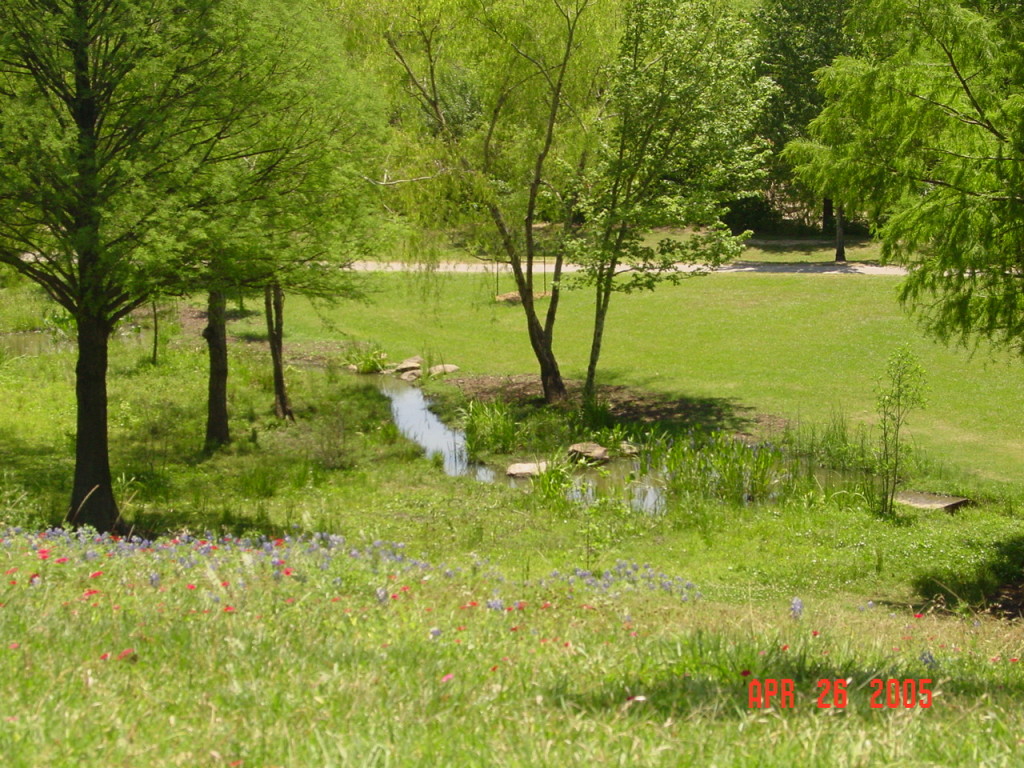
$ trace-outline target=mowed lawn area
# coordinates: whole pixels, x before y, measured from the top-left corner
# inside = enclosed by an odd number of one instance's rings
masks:
[[[961,467],[980,478],[1018,483],[1024,475],[1024,367],[1016,356],[981,345],[975,350],[944,346],[927,337],[895,298],[902,278],[888,276],[724,273],[690,279],[678,287],[665,286],[653,293],[616,296],[612,302],[598,382],[654,390],[671,397],[723,400],[740,413],[765,413],[800,421],[823,422],[838,414],[869,424],[875,417],[875,382],[884,375],[887,359],[900,345],[908,344],[925,369],[930,390],[927,408],[910,417],[909,436],[936,458]],[[494,296],[514,289],[509,279],[486,275],[438,274],[375,274],[362,276],[373,302],[369,304],[349,302],[312,311],[301,297],[290,298],[286,318],[289,340],[299,347],[328,338],[376,341],[396,361],[411,354],[460,365],[465,374],[507,375],[536,372],[520,307],[495,303]],[[584,377],[592,318],[586,289],[562,294],[555,346],[565,376]],[[237,326],[260,334],[259,317]]]

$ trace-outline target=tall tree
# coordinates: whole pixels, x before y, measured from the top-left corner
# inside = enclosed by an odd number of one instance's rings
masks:
[[[886,258],[906,264],[910,270],[901,297],[920,313],[928,329],[941,338],[971,341],[986,338],[1024,353],[1024,19],[1019,2],[935,0],[860,0],[849,15],[852,31],[863,39],[863,52],[856,58],[840,58],[821,79],[828,105],[811,126],[812,141],[796,142],[788,152],[808,184],[872,215]]]
[[[209,354],[209,377],[205,447],[209,451],[230,442],[227,384],[229,370],[225,308],[227,295],[257,291],[269,293],[268,333],[275,386],[275,413],[289,417],[283,367],[283,291],[331,300],[358,294],[346,265],[372,236],[374,199],[360,169],[372,159],[377,136],[376,110],[331,31],[333,16],[315,4],[275,10],[286,17],[268,28],[273,34],[258,46],[278,61],[274,79],[262,90],[262,116],[242,143],[258,141],[259,153],[240,154],[236,162],[218,166],[213,183],[235,190],[230,204],[218,204],[215,221],[209,221],[191,256],[199,267],[180,271],[179,293],[208,291],[207,325],[204,332]]]
[[[196,241],[221,204],[232,205],[237,194],[215,169],[264,152],[256,126],[264,114],[261,92],[272,84],[279,63],[257,44],[267,39],[266,14],[244,0],[10,0],[0,4],[0,260],[38,283],[75,318],[78,342],[76,460],[68,521],[114,531],[121,523],[112,490],[108,450],[106,374],[109,336],[120,319],[179,279],[180,270],[190,268]]]
[[[615,13],[601,13],[599,0],[482,0],[464,3],[426,2],[391,3],[380,9],[384,37],[402,75],[406,94],[417,109],[397,111],[405,130],[416,137],[431,162],[425,174],[436,178],[429,210],[435,223],[466,228],[481,250],[510,265],[524,312],[530,344],[539,365],[545,398],[549,403],[564,398],[566,389],[552,343],[561,293],[566,238],[574,216],[572,185],[587,157],[586,125],[598,105],[596,98],[602,52],[614,44]],[[551,263],[550,296],[546,309],[536,300],[541,271]]]

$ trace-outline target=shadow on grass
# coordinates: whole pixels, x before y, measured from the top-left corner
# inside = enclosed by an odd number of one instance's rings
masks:
[[[1024,694],[1024,680],[1014,677],[995,677],[962,665],[962,657],[940,655],[880,662],[875,665],[858,660],[836,661],[811,646],[801,651],[778,651],[744,662],[739,656],[756,654],[752,647],[738,643],[739,652],[722,650],[722,655],[699,656],[701,644],[690,638],[674,645],[684,656],[678,664],[671,664],[649,676],[629,675],[608,678],[600,687],[587,690],[574,690],[572,681],[564,679],[549,689],[545,698],[559,702],[561,706],[596,714],[606,711],[628,712],[632,716],[662,720],[670,717],[701,716],[716,719],[742,719],[751,713],[751,681],[791,680],[795,701],[789,711],[798,715],[818,710],[818,699],[825,691],[819,681],[847,680],[848,713],[863,716],[883,716],[891,711],[885,701],[885,688],[871,682],[894,680],[931,680],[929,687],[933,694],[940,691],[945,696],[960,696],[973,700],[996,691],[1011,701]],[[880,707],[872,708],[872,696],[881,687]],[[772,703],[773,711],[785,712],[777,698]],[[824,703],[833,703],[830,694]]]
[[[48,444],[31,443],[15,435],[12,429],[0,426],[0,465],[3,469],[3,474],[18,484],[31,489],[44,492],[66,492],[70,495],[70,489],[73,466],[73,456],[70,450],[63,452]]]
[[[773,253],[784,253],[791,252],[808,253],[835,248],[835,237],[799,237],[758,235],[746,241],[747,248]],[[875,244],[870,238],[854,238],[847,236],[845,246],[848,252],[867,248]]]
[[[965,605],[970,606],[985,605],[994,613],[1008,618],[1024,616],[1024,535],[997,544],[989,551],[986,559],[969,572],[938,570],[919,575],[912,584],[919,594],[929,599],[942,601],[951,606]]]
[[[656,425],[669,431],[687,432],[692,431],[740,431],[751,427],[755,421],[755,412],[751,407],[742,405],[736,399],[717,397],[671,396],[652,391],[660,384],[654,376],[638,380],[635,372],[629,372],[629,386],[619,383],[626,378],[625,372],[606,368],[601,373],[602,384],[598,389],[599,398],[607,404],[617,419],[629,422]]]

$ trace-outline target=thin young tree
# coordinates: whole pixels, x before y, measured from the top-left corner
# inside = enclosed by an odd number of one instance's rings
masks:
[[[772,88],[769,80],[756,78],[753,67],[751,30],[719,3],[707,0],[632,0],[625,4],[624,28],[597,129],[600,138],[592,166],[585,169],[576,203],[582,219],[574,226],[571,260],[581,266],[584,281],[594,289],[594,324],[583,396],[595,396],[597,370],[611,298],[615,293],[654,289],[662,281],[674,282],[699,275],[741,253],[747,232],[734,237],[720,219],[724,201],[751,193],[760,177],[766,148],[753,137],[754,124]],[[684,239],[664,238],[654,247],[644,240],[658,226],[686,227],[690,234]]]

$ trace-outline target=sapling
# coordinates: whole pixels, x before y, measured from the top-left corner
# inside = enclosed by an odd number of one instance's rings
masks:
[[[877,469],[882,480],[880,513],[885,517],[893,514],[895,497],[904,456],[904,447],[900,439],[910,411],[925,407],[925,373],[912,352],[906,347],[901,347],[890,356],[885,375],[876,382],[876,409],[879,419],[880,436],[876,452]]]

